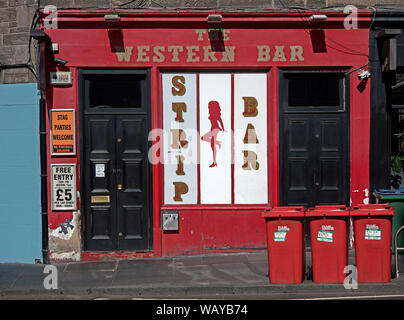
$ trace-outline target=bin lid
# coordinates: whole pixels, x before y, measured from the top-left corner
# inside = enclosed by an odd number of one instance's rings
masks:
[[[308,209],[306,212],[306,216],[309,217],[330,216],[349,216],[349,208],[348,208],[344,205],[318,205],[313,208]]]
[[[304,206],[285,206],[283,207],[276,207],[268,209],[266,209],[262,215],[265,218],[287,217],[304,217],[305,213],[306,210]]]
[[[404,189],[388,190],[390,189],[375,189],[374,191],[374,195],[379,198],[383,200],[404,200]]]
[[[375,189],[374,192],[381,195],[404,195],[404,189],[398,189],[394,190],[386,189]]]
[[[387,204],[368,204],[366,205],[359,205],[352,207],[350,212],[352,217],[353,216],[359,216],[363,215],[370,216],[390,215],[394,215],[394,208],[390,206]]]

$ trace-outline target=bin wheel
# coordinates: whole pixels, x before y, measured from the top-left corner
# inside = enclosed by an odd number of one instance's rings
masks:
[[[308,266],[306,272],[306,279],[308,280],[312,280],[313,278],[313,273],[312,266]]]

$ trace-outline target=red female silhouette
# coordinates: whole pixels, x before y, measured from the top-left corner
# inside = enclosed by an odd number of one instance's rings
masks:
[[[201,137],[201,140],[208,142],[210,142],[213,154],[213,163],[209,167],[213,167],[217,166],[216,157],[216,144],[221,148],[221,142],[217,140],[217,135],[219,131],[225,132],[223,122],[221,118],[221,109],[219,103],[216,101],[211,101],[208,103],[209,115],[209,119],[211,123],[211,130]]]

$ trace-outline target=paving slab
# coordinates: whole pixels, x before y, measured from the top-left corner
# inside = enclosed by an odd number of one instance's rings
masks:
[[[187,298],[240,299],[244,298],[263,299],[315,297],[319,298],[324,297],[342,296],[379,295],[404,298],[404,275],[387,283],[372,283],[368,284],[360,283],[357,290],[346,290],[342,284],[322,284],[314,283],[310,280],[305,280],[300,284],[275,284],[269,283],[268,273],[267,256],[266,252],[222,254],[183,257],[148,258],[133,260],[121,260],[63,263],[53,264],[57,267],[58,290],[45,290],[43,282],[48,274],[44,273],[45,265],[32,264],[0,264],[0,299],[20,298],[25,299],[92,299],[98,297],[122,297],[139,299],[154,298]]]

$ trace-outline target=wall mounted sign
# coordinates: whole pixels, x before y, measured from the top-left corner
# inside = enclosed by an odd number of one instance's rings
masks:
[[[101,163],[102,164],[97,163],[96,165],[95,163],[95,177],[104,178],[105,176],[105,164]]]
[[[264,73],[236,73],[234,76],[234,154],[235,161],[234,172],[234,183],[235,203],[242,204],[265,204],[268,200],[268,188],[267,181],[268,177],[267,160],[267,75]]]
[[[50,109],[50,119],[51,133],[50,135],[51,155],[70,155],[72,156],[76,155],[76,149],[75,126],[75,109]]]
[[[72,73],[70,72],[64,72],[58,71],[60,72],[50,72],[50,84],[53,85],[59,85],[67,86],[72,85]]]
[[[197,204],[197,146],[198,140],[196,132],[197,126],[196,73],[184,73],[168,74],[163,74],[163,124],[166,136],[164,140],[164,191],[166,204]]]
[[[165,204],[264,204],[268,202],[267,133],[267,73],[165,73],[163,78],[164,176],[164,192]]]
[[[207,73],[205,74],[200,74],[200,95],[199,107],[200,131],[201,140],[200,143],[200,167],[201,183],[200,187],[202,204],[231,204],[232,200],[232,186],[231,163],[232,159],[231,140],[231,123],[232,103],[231,73]]]
[[[77,210],[76,184],[76,164],[51,164],[51,187],[52,195],[51,193],[52,210]]]

